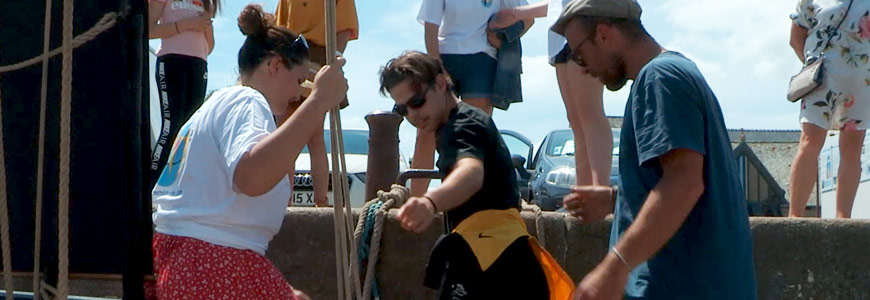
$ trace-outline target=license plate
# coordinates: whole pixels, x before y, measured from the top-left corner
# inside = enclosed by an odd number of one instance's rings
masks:
[[[293,192],[292,203],[295,206],[315,206],[314,195],[314,191],[301,191],[299,192]]]

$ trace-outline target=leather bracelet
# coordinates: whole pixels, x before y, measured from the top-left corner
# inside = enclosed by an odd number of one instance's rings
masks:
[[[437,214],[438,212],[437,206],[432,198],[426,195],[423,195],[422,197],[428,200],[432,206],[433,208],[433,213]]]

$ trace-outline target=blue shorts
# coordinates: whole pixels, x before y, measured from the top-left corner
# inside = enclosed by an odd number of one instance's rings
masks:
[[[442,54],[441,57],[443,64],[451,78],[454,84],[454,91],[461,99],[476,98],[491,98],[492,94],[496,67],[497,61],[486,53],[481,52],[473,54]]]

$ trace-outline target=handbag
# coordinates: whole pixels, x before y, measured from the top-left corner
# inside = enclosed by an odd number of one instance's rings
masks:
[[[824,49],[826,49],[834,35],[839,29],[843,22],[846,18],[854,0],[850,0],[846,12],[834,31],[832,31],[825,44],[823,51],[819,57],[812,57],[807,60],[807,64],[795,75],[791,77],[788,88],[787,95],[787,101],[794,102],[804,97],[818,88],[823,85],[824,61]]]

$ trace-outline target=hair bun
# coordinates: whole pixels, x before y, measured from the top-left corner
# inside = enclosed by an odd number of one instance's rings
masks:
[[[265,38],[267,34],[269,26],[274,22],[274,16],[264,12],[261,6],[257,4],[248,4],[241,12],[238,18],[238,25],[241,32],[248,37],[260,39],[261,38]]]

